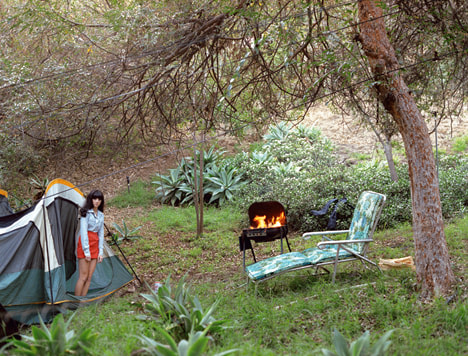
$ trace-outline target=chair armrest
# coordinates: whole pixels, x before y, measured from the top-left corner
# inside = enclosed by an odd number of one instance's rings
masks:
[[[312,232],[307,232],[302,235],[302,238],[306,240],[310,238],[311,236],[324,235],[330,235],[345,234],[349,232],[349,230],[335,230],[333,231]]]
[[[323,249],[323,247],[321,246],[330,245],[340,245],[347,244],[366,243],[372,242],[375,240],[371,239],[358,239],[354,240],[337,240],[323,241],[318,243],[317,246],[319,249]]]
[[[326,248],[327,245],[338,245],[337,248],[337,254],[335,258],[335,261],[337,261],[339,257],[338,256],[338,250],[341,248],[357,257],[362,258],[363,258],[360,253],[355,251],[351,248],[348,246],[344,246],[347,244],[365,243],[369,243],[375,241],[372,239],[358,239],[354,240],[346,240],[324,241],[320,242],[317,244],[317,248],[322,250]]]

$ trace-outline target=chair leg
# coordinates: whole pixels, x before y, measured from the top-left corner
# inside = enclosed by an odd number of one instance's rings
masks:
[[[339,244],[337,247],[336,257],[335,258],[334,265],[334,269],[332,279],[332,283],[335,283],[335,279],[337,268],[339,256],[340,246]]]
[[[316,273],[317,275],[318,269],[322,269],[323,270],[327,273],[330,274],[331,272],[326,268],[322,266],[318,266],[315,271],[315,275]]]
[[[364,261],[365,260],[360,259],[359,260],[364,267],[366,269],[370,269],[366,264]]]
[[[363,256],[359,256],[361,263],[367,268],[369,267],[363,262],[365,261],[377,268],[382,274],[383,272],[379,266],[379,265]]]
[[[370,270],[370,269],[364,261],[365,261],[377,268],[380,272],[381,273],[383,274],[383,272],[379,265],[365,258],[361,259],[361,257],[359,260],[366,269]]]

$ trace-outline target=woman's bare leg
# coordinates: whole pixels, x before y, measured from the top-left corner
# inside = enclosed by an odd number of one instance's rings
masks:
[[[78,263],[79,275],[75,288],[75,295],[78,296],[83,296],[83,289],[86,282],[88,278],[90,262],[83,258],[82,259],[78,259]]]
[[[88,264],[88,271],[87,278],[84,284],[83,285],[82,292],[81,296],[85,296],[87,295],[91,280],[97,264],[97,259],[92,259],[90,262],[86,261]]]

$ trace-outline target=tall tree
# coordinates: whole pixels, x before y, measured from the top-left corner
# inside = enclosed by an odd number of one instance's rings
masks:
[[[413,236],[415,244],[416,269],[418,279],[422,286],[422,297],[448,294],[455,280],[451,266],[445,236],[436,166],[427,126],[407,86],[399,73],[399,64],[392,46],[389,41],[385,27],[382,8],[378,6],[378,0],[359,0],[360,35],[359,39],[366,55],[375,78],[375,87],[379,98],[386,110],[390,113],[397,124],[403,140],[408,160],[409,172],[411,186],[413,226]]]

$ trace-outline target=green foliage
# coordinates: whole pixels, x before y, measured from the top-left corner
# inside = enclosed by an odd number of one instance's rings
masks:
[[[37,167],[40,167],[43,163],[44,159],[39,152],[30,146],[24,143],[0,137],[0,169],[0,185],[7,185],[9,181],[13,181],[19,179],[23,176],[29,176],[35,172]],[[18,174],[22,175],[18,177]]]
[[[314,210],[320,210],[329,199],[346,197],[353,206],[360,193],[365,190],[373,190],[387,195],[388,199],[379,223],[379,228],[396,226],[398,223],[411,221],[411,197],[407,164],[396,162],[396,168],[399,179],[396,183],[391,178],[385,160],[367,160],[351,166],[346,166],[339,163],[328,140],[315,134],[313,141],[301,138],[298,130],[290,129],[287,134],[277,134],[285,132],[284,127],[277,130],[272,130],[274,139],[270,137],[261,150],[253,152],[250,156],[243,153],[231,160],[251,183],[243,187],[236,201],[244,211],[253,201],[278,200],[286,207],[289,227],[295,230],[314,231],[325,229],[329,215],[319,219],[310,212]],[[439,175],[443,214],[445,218],[452,218],[466,211],[468,204],[466,192],[468,189],[466,175],[467,165],[467,155],[452,155],[440,154],[440,162]],[[349,227],[349,211],[345,211],[346,206],[339,206],[338,211],[337,229],[345,229]]]
[[[274,158],[268,151],[264,151],[258,150],[252,152],[251,157],[252,162],[258,165],[269,165],[273,163],[274,162]],[[242,160],[242,158],[244,158],[248,159],[248,155],[246,155],[243,153],[240,155]]]
[[[447,300],[440,299],[431,303],[421,303],[418,299],[416,274],[410,270],[394,270],[381,273],[363,268],[361,264],[349,264],[345,267],[338,266],[338,273],[343,274],[336,284],[331,284],[329,275],[313,275],[303,271],[277,277],[276,281],[259,284],[257,294],[244,286],[245,276],[241,270],[242,260],[238,244],[239,221],[246,214],[228,205],[218,208],[208,207],[207,212],[206,229],[213,234],[213,240],[193,239],[195,224],[188,228],[183,222],[195,219],[194,207],[155,206],[144,212],[134,211],[135,218],[141,219],[138,223],[149,227],[148,239],[140,239],[130,246],[129,256],[134,258],[137,274],[164,281],[168,274],[181,275],[188,274],[191,279],[191,293],[197,295],[202,305],[206,307],[219,300],[215,315],[217,319],[230,320],[229,328],[213,336],[217,342],[209,342],[205,355],[213,355],[228,349],[239,348],[238,355],[308,355],[321,354],[321,348],[333,348],[331,331],[339,324],[339,331],[351,341],[360,337],[365,329],[371,333],[371,344],[388,331],[394,329],[388,355],[465,355],[468,351],[467,344],[459,341],[466,339],[467,316],[466,293],[463,283],[454,286],[454,296]],[[99,341],[92,350],[98,355],[126,355],[137,354],[143,343],[135,335],[145,335],[163,344],[168,344],[157,327],[161,325],[157,318],[148,317],[144,322],[135,316],[141,312],[144,299],[137,293],[126,293],[110,297],[106,302],[79,308],[71,327],[76,330],[87,327],[99,332]],[[414,254],[411,225],[406,223],[395,228],[377,232],[374,237],[377,242],[368,253],[373,262],[381,258],[395,258]],[[457,277],[463,279],[468,265],[464,247],[468,233],[468,215],[464,218],[445,225],[446,236],[453,269]],[[181,251],[207,241],[210,251],[201,258],[185,258]],[[272,252],[279,253],[279,242],[255,246],[257,258],[268,256]],[[299,243],[303,240],[292,232],[288,236],[293,250],[301,250]],[[160,241],[162,229],[165,236],[178,239],[175,245]],[[153,248],[144,259],[145,247]],[[247,262],[253,261],[248,253]],[[177,216],[181,223],[176,225]]]
[[[177,341],[187,339],[191,333],[201,331],[217,332],[222,331],[225,320],[217,320],[212,316],[219,302],[213,303],[209,309],[205,311],[202,306],[199,300],[196,296],[191,295],[190,290],[185,281],[185,278],[181,278],[175,290],[171,285],[169,276],[161,287],[155,292],[151,289],[151,294],[140,294],[151,303],[145,305],[146,310],[150,312],[150,315],[162,324],[165,330],[171,333]]]
[[[305,138],[309,140],[311,142],[315,142],[320,141],[323,139],[322,134],[320,130],[316,128],[307,126],[300,124],[295,128],[295,134],[299,137]]]
[[[129,193],[127,187],[118,195],[114,197],[110,200],[108,204],[119,208],[138,207],[149,207],[153,203],[154,197],[154,192],[150,183],[139,180],[131,184]]]
[[[184,192],[181,188],[184,182],[185,177],[183,176],[183,172],[181,168],[177,166],[177,168],[169,170],[169,175],[157,174],[157,180],[152,182],[152,183],[157,185],[156,192],[156,199],[164,204],[169,203],[174,206],[179,204],[183,200],[183,196]]]
[[[468,155],[441,155],[440,159],[439,176],[439,186],[443,213],[445,217],[454,217],[454,216],[466,214],[468,207],[468,174]]]
[[[452,146],[453,150],[453,151],[458,152],[460,153],[468,150],[468,135],[464,135],[464,136],[457,137],[455,138]]]
[[[243,176],[237,173],[237,168],[224,166],[219,168],[213,165],[208,169],[206,179],[207,183],[204,187],[205,194],[211,196],[208,203],[211,204],[215,202],[220,206],[229,201],[232,201],[235,195],[247,182],[243,180]]]
[[[277,141],[281,142],[285,140],[291,132],[292,126],[290,123],[285,122],[281,122],[276,125],[274,125],[270,126],[269,131],[263,137],[264,140],[268,143],[268,142]]]
[[[199,356],[206,355],[206,351],[210,338],[206,335],[209,329],[209,326],[202,331],[190,332],[188,336],[188,340],[180,340],[178,344],[170,334],[161,328],[157,328],[158,332],[163,336],[167,343],[167,345],[158,342],[146,336],[139,336],[139,338],[144,344],[143,350],[147,352],[149,355],[158,356]],[[236,352],[238,349],[232,349],[215,355],[221,356]]]
[[[117,231],[118,233],[116,239],[117,242],[124,241],[128,241],[140,238],[143,236],[139,235],[136,235],[136,232],[143,226],[139,226],[135,228],[131,229],[128,228],[126,223],[123,219],[122,222],[122,226],[121,226],[114,222],[113,226]]]
[[[237,169],[231,165],[229,160],[222,161],[222,156],[225,151],[217,151],[212,147],[203,153],[204,166],[203,175],[204,201],[209,204],[213,204],[218,206],[232,200],[234,196],[242,187],[246,182],[242,174],[239,174]],[[177,167],[169,170],[169,175],[158,174],[157,179],[152,183],[156,185],[156,199],[164,204],[169,204],[176,206],[185,204],[189,205],[193,204],[193,196],[195,188],[199,183],[199,170],[191,157],[184,157]],[[197,163],[200,157],[200,153],[198,150],[195,152]]]
[[[322,349],[323,355],[328,356],[385,356],[391,343],[388,340],[393,332],[393,330],[386,332],[371,348],[370,343],[370,334],[368,330],[358,339],[354,341],[349,345],[345,338],[334,328],[333,339],[333,343],[335,347],[335,352],[326,349]]]
[[[97,338],[97,334],[93,333],[89,328],[82,329],[76,334],[74,330],[70,330],[70,324],[74,315],[65,323],[63,314],[59,313],[54,319],[49,329],[40,317],[40,327],[32,326],[31,332],[32,336],[26,335],[22,335],[22,340],[14,339],[11,342],[11,348],[9,349],[13,354],[24,355],[51,356],[63,356],[71,354],[78,355],[90,355],[94,354],[92,348]]]
[[[47,188],[49,184],[49,180],[47,177],[42,179],[40,179],[37,175],[33,174],[32,173],[32,177],[29,182],[32,188],[35,192],[34,197],[35,199],[39,199],[44,195]]]

